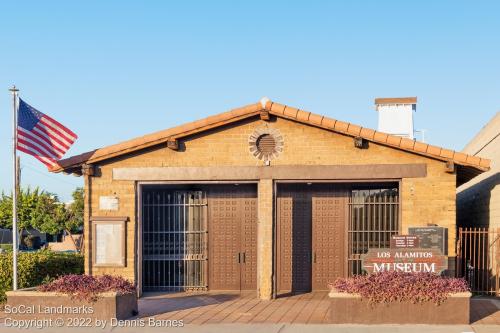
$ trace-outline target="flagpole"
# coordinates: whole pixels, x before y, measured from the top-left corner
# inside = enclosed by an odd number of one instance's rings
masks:
[[[13,99],[13,135],[12,139],[13,147],[13,179],[12,202],[12,226],[13,248],[13,290],[17,290],[18,285],[17,276],[17,265],[18,243],[17,213],[17,200],[18,178],[18,169],[19,167],[17,159],[17,95],[19,90],[14,86],[8,90],[12,93]]]

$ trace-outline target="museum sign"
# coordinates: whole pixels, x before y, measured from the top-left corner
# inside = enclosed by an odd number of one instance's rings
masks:
[[[426,272],[439,274],[448,268],[448,260],[447,256],[443,255],[440,249],[434,248],[425,248],[419,247],[419,238],[414,236],[397,235],[392,237],[391,244],[391,248],[370,248],[367,253],[361,256],[363,269],[369,274],[387,271],[416,272]]]

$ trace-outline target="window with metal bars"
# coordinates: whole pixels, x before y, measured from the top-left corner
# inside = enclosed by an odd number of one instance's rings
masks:
[[[207,205],[206,191],[179,191],[160,189],[144,189],[143,194],[142,214],[143,232],[142,244],[143,248],[143,287],[145,291],[158,290],[176,291],[206,289],[207,283]]]
[[[353,187],[350,192],[349,201],[348,246],[348,270],[349,276],[363,274],[360,256],[368,251],[369,248],[386,248],[390,247],[391,236],[399,233],[400,224],[399,217],[399,198],[398,183],[394,184],[382,184],[366,186]]]

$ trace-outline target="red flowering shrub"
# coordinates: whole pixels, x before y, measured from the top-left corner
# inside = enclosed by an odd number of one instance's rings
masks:
[[[339,278],[328,286],[337,292],[359,294],[362,298],[366,298],[372,303],[406,302],[419,303],[431,301],[439,305],[447,298],[449,294],[469,291],[469,287],[464,279],[443,277],[430,273],[381,272],[373,275],[360,275],[347,278]]]
[[[97,276],[81,275],[72,274],[63,276],[49,283],[39,286],[36,290],[43,292],[57,292],[70,295],[76,299],[92,302],[96,301],[100,293],[107,292],[116,292],[119,294],[125,294],[134,293],[136,289],[132,283],[121,277],[108,275]]]

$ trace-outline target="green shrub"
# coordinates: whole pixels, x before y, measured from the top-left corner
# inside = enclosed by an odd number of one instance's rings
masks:
[[[79,254],[71,253],[60,253],[47,250],[32,252],[22,252],[18,254],[18,288],[25,288],[37,286],[50,281],[60,276],[68,274],[82,274],[84,261],[83,256]],[[5,292],[12,289],[13,278],[12,269],[12,252],[0,254],[0,303],[4,302],[6,298]]]
[[[13,247],[12,244],[0,244],[0,249],[3,249],[5,251],[12,251]]]

